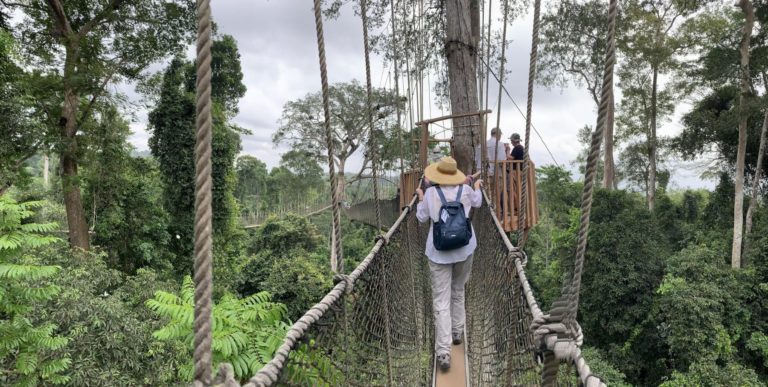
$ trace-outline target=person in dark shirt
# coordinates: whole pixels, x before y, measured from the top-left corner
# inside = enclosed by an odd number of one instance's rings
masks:
[[[511,142],[513,147],[511,151],[511,160],[523,160],[524,156],[524,147],[520,144],[521,138],[518,133],[513,133],[510,137]]]

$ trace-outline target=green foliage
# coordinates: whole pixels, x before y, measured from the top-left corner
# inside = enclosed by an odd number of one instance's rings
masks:
[[[249,249],[252,256],[246,260],[238,271],[238,292],[243,295],[251,295],[264,289],[274,296],[275,300],[286,305],[289,319],[295,320],[301,317],[307,309],[319,301],[331,286],[328,259],[324,249],[319,249],[322,240],[316,227],[306,218],[288,213],[284,218],[271,217],[261,226],[254,231]]]
[[[28,183],[30,176],[25,167],[25,161],[34,156],[38,149],[42,148],[45,132],[42,124],[33,113],[35,104],[28,91],[30,84],[30,76],[20,67],[16,63],[17,52],[18,48],[14,39],[6,30],[0,30],[0,118],[0,137],[4,139],[0,145],[0,194],[13,184]]]
[[[592,372],[600,377],[603,382],[610,386],[621,387],[630,387],[632,386],[625,381],[626,376],[607,360],[603,354],[597,349],[591,347],[587,347],[582,350],[582,354],[589,365]]]
[[[666,387],[695,387],[704,386],[708,387],[723,386],[737,386],[741,387],[764,386],[765,384],[760,381],[754,370],[745,367],[737,363],[727,362],[722,366],[708,359],[704,359],[693,364],[688,372],[675,372],[669,381],[664,382],[659,386]]]
[[[193,244],[195,166],[194,161],[195,133],[195,92],[194,85],[195,75],[193,63],[177,58],[170,63],[163,76],[159,101],[149,115],[149,124],[152,134],[149,143],[153,155],[157,158],[164,184],[164,205],[170,216],[169,232],[171,236],[171,250],[178,254],[173,266],[178,273],[187,274],[191,272],[191,259]],[[224,36],[214,40],[212,50],[213,62],[217,64],[213,69],[212,93],[213,109],[212,169],[213,187],[213,215],[214,241],[222,257],[235,257],[239,255],[241,235],[238,231],[237,204],[233,194],[236,179],[234,165],[235,158],[240,149],[240,134],[243,130],[228,121],[236,112],[237,101],[245,93],[236,42],[230,36]]]
[[[717,166],[722,170],[731,170],[735,168],[738,140],[738,131],[733,129],[738,127],[739,113],[739,90],[737,86],[725,85],[714,89],[695,103],[693,109],[684,115],[682,121],[684,127],[681,133],[674,139],[673,144],[674,149],[681,154],[684,159],[693,160],[699,157],[703,152],[712,151],[716,153]],[[747,146],[745,156],[745,173],[749,176],[753,175],[758,155],[760,134],[763,118],[763,109],[765,105],[765,98],[749,101],[745,111],[748,116],[747,135]],[[768,161],[764,161],[763,170],[768,167]]]
[[[254,232],[248,251],[249,253],[254,254],[263,252],[271,255],[285,257],[290,255],[291,250],[296,249],[308,251],[314,251],[320,243],[321,239],[317,229],[307,218],[292,214],[287,214],[284,218],[271,217]]]
[[[34,209],[41,207],[43,202],[18,203],[6,196],[0,196],[0,382],[16,386],[34,386],[41,383],[62,384],[69,381],[69,377],[64,374],[71,364],[71,359],[58,353],[70,340],[66,337],[58,334],[56,325],[51,322],[35,322],[35,309],[38,304],[59,296],[62,288],[50,283],[51,279],[62,269],[58,266],[39,266],[27,253],[31,250],[52,244],[59,239],[40,234],[55,229],[56,225],[52,223],[33,223],[26,221],[34,215]]]
[[[270,271],[262,285],[265,290],[274,295],[275,300],[287,306],[287,316],[291,321],[296,321],[310,308],[322,299],[332,286],[330,270],[325,262],[327,257],[312,256],[300,251],[295,251],[293,256],[289,258],[276,260],[270,267]]]
[[[97,136],[89,141],[84,160],[90,167],[83,172],[86,209],[93,214],[91,221],[94,232],[93,243],[103,247],[108,254],[109,266],[133,274],[138,268],[146,266],[167,269],[173,254],[167,249],[171,239],[167,231],[169,220],[162,204],[162,186],[157,163],[149,158],[135,158],[130,155],[131,148],[127,141],[130,131],[127,123],[113,107],[105,107],[99,116],[99,120],[93,131]]]
[[[584,268],[580,314],[580,321],[589,344],[605,350],[612,356],[611,348],[628,337],[636,325],[644,320],[651,308],[654,291],[662,279],[664,262],[667,251],[660,228],[637,197],[623,191],[596,190]]]
[[[604,29],[607,22],[607,15],[604,4],[597,1],[578,2],[569,0],[559,2],[545,13],[542,18],[542,40],[539,54],[540,68],[538,74],[541,82],[548,86],[553,85],[564,87],[568,85],[569,81],[578,86],[585,86],[590,93],[596,105],[598,104],[599,87],[601,87],[603,68],[603,54],[606,44]]]
[[[660,296],[657,301],[657,321],[662,328],[661,332],[673,355],[671,360],[677,369],[686,369],[688,365],[699,359],[702,353],[707,353],[715,359],[727,359],[734,353],[734,343],[742,338],[751,314],[749,309],[743,307],[745,299],[750,293],[746,285],[749,281],[742,273],[731,270],[724,260],[728,257],[713,251],[706,246],[693,246],[679,252],[669,260],[667,273],[658,290]]]
[[[269,292],[260,292],[241,299],[228,294],[223,296],[213,308],[212,345],[215,367],[218,368],[218,363],[227,362],[233,365],[236,377],[241,380],[245,380],[257,372],[272,356],[281,343],[288,327],[283,319],[286,309],[282,304],[271,302]],[[158,340],[175,342],[184,344],[191,351],[193,347],[194,286],[190,277],[185,277],[178,295],[162,291],[155,292],[155,297],[146,302],[147,307],[159,315],[169,320],[168,324],[153,334]],[[179,370],[179,376],[182,380],[191,381],[193,373],[193,364],[191,360]]]
[[[177,287],[176,283],[163,280],[151,269],[139,269],[135,276],[127,277],[122,272],[109,268],[105,262],[106,254],[72,252],[61,248],[43,252],[42,259],[64,266],[54,283],[62,290],[58,296],[41,307],[40,320],[58,322],[58,331],[70,338],[70,342],[62,352],[72,360],[72,367],[65,373],[73,386],[98,386],[169,385],[177,382],[176,370],[186,363],[190,356],[182,345],[158,342],[152,336],[153,331],[162,327],[164,322],[145,308],[144,303],[156,290],[170,290]]]

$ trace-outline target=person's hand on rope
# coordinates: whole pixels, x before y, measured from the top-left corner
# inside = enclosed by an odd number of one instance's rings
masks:
[[[473,186],[474,189],[476,190],[480,189],[483,185],[483,180],[481,179],[477,179],[479,180],[476,180]]]
[[[417,188],[416,191],[417,196],[418,194],[418,199],[419,201],[423,201],[424,197],[424,192],[421,188]]]

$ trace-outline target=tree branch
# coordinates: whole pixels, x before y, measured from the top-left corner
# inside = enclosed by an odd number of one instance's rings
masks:
[[[58,28],[63,35],[68,35],[72,33],[72,30],[68,19],[64,10],[63,5],[60,0],[46,0],[52,12]]]
[[[92,109],[97,99],[102,95],[108,84],[114,76],[120,66],[126,62],[126,59],[121,59],[119,63],[115,66],[109,74],[104,80],[100,86],[94,93],[86,108],[84,110],[81,116],[78,120],[78,125],[81,125],[86,119],[88,115]]]
[[[82,37],[86,36],[95,26],[105,19],[110,15],[122,4],[124,0],[111,0],[109,4],[100,12],[92,19],[88,22],[78,31],[78,35]]]

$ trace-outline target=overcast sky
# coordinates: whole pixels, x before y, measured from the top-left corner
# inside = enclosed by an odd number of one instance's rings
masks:
[[[312,1],[306,0],[218,0],[213,3],[212,13],[221,33],[232,35],[238,42],[247,93],[240,102],[240,113],[235,119],[236,123],[250,130],[253,134],[242,136],[243,154],[250,154],[266,162],[269,167],[276,166],[285,147],[276,148],[271,141],[272,134],[276,131],[283,104],[320,89],[320,82]],[[558,163],[574,170],[570,163],[577,155],[581,146],[577,139],[577,130],[585,125],[595,126],[596,112],[593,102],[585,91],[573,88],[548,90],[537,86],[534,92],[533,123],[551,150]],[[329,81],[333,83],[356,79],[364,83],[365,79],[361,21],[347,4],[338,19],[325,21],[324,27]],[[508,66],[512,72],[504,84],[521,109],[525,110],[528,64],[530,48],[531,15],[516,20],[508,30],[508,39],[512,41],[507,50]],[[506,138],[513,132],[524,133],[525,120],[509,100],[504,96],[501,111],[501,127]],[[674,187],[712,187],[714,182],[699,180],[699,172],[676,166],[673,176]],[[146,112],[140,112],[132,125],[133,133],[131,140],[138,150],[147,150]],[[539,137],[532,133],[530,155],[536,165],[553,164],[552,160]],[[385,86],[390,69],[384,67],[384,60],[374,56],[371,63],[373,86]],[[680,131],[680,125],[674,120],[659,128],[659,135],[672,135]],[[490,91],[492,104],[496,101],[497,88],[493,86]],[[432,106],[431,112],[433,116],[445,113]]]

